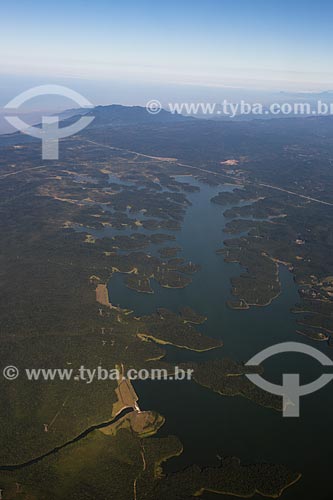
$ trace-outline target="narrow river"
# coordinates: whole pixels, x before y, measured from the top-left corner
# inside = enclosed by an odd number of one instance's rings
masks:
[[[111,425],[118,421],[126,415],[134,410],[134,408],[126,407],[119,413],[110,421],[93,426],[87,429],[79,435],[73,439],[62,445],[57,447],[42,455],[22,464],[12,465],[6,465],[0,466],[0,471],[12,471],[19,470],[24,468],[35,464],[41,461],[46,458],[55,454],[67,447],[81,440],[86,437],[91,433],[96,430],[102,429]]]

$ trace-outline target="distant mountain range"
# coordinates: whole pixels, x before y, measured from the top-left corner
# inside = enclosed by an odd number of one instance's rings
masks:
[[[169,112],[163,109],[157,114],[150,114],[145,107],[137,106],[128,106],[113,104],[112,105],[98,106],[89,109],[81,108],[74,108],[66,110],[60,113],[56,113],[52,116],[59,116],[60,122],[60,127],[65,127],[77,121],[81,115],[90,116],[94,116],[94,121],[86,128],[115,127],[119,127],[137,125],[149,125],[175,123],[179,123],[191,120],[195,120],[195,118],[181,115],[181,114]],[[41,123],[36,122],[33,126],[40,127]],[[10,135],[17,134],[17,132],[11,132]],[[3,133],[8,134],[7,130]]]
[[[163,109],[158,114],[150,114],[145,107],[135,106],[126,106],[114,104],[113,105],[103,106],[98,106],[86,112],[83,110],[75,114],[71,113],[72,116],[68,119],[74,122],[76,120],[75,116],[84,114],[87,116],[94,116],[95,118],[89,128],[94,128],[104,126],[123,126],[145,124],[150,125],[159,123],[168,123],[184,121],[194,119],[176,113],[174,114]]]
[[[147,111],[145,107],[135,106],[126,106],[114,104],[105,106],[98,106],[92,109],[76,108],[69,109],[59,113],[54,113],[54,116],[58,115],[61,122],[61,126],[66,126],[77,121],[79,116],[86,115],[95,117],[89,128],[109,126],[124,126],[144,124],[150,125],[150,124],[178,122],[193,119],[176,113],[174,114],[162,109],[158,114],[152,114]],[[22,115],[22,119],[36,126],[40,126],[41,116],[38,112]],[[2,116],[0,116],[0,134],[14,134],[15,132],[12,127],[8,124]]]

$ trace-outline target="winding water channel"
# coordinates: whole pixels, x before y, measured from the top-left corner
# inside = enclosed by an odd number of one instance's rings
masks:
[[[22,469],[38,463],[44,459],[57,453],[67,447],[81,440],[87,436],[94,431],[108,427],[118,421],[126,415],[134,411],[134,408],[128,407],[123,409],[111,420],[91,427],[87,429],[79,435],[73,439],[67,442],[62,445],[55,448],[46,453],[27,462],[21,464],[13,465],[6,465],[0,466],[0,471],[13,471]]]

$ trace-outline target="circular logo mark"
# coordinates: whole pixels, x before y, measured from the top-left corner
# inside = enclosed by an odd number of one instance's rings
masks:
[[[6,380],[12,381],[18,378],[19,374],[19,371],[17,367],[13,366],[7,366],[3,371],[3,375]]]

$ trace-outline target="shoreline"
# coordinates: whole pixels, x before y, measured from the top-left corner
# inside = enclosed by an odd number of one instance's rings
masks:
[[[143,341],[147,341],[151,340],[160,345],[170,345],[176,347],[180,349],[184,349],[200,353],[205,352],[223,347],[223,342],[219,345],[203,349],[198,349],[192,348],[188,346],[180,345],[173,343],[173,342],[160,339],[148,334],[138,333],[137,336],[138,337]]]
[[[252,498],[256,495],[260,495],[263,497],[276,499],[281,497],[285,490],[289,488],[298,482],[299,482],[302,477],[302,473],[299,473],[296,479],[285,486],[281,488],[277,494],[270,495],[262,493],[262,492],[256,489],[254,492],[248,495],[242,495],[225,491],[221,491],[208,488],[202,488],[192,495],[198,497],[206,492],[210,492],[215,494],[232,496],[239,498]]]

